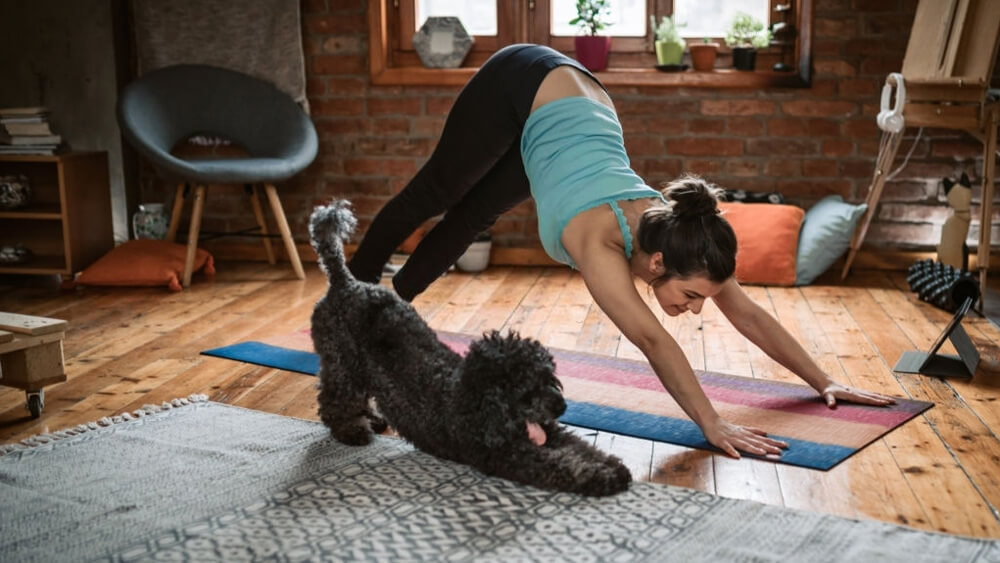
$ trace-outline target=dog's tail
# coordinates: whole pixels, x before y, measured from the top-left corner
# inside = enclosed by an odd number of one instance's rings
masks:
[[[346,266],[343,244],[354,231],[357,221],[350,208],[350,202],[342,199],[333,201],[328,205],[315,208],[310,218],[309,229],[312,246],[316,250],[322,268],[328,275],[331,285],[342,283],[353,278]]]

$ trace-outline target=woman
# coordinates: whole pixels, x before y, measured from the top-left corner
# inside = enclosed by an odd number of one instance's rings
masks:
[[[508,210],[529,197],[535,198],[541,243],[550,256],[579,270],[592,296],[624,335],[642,351],[664,386],[715,447],[738,459],[740,451],[758,455],[779,454],[788,444],[768,437],[759,429],[735,425],[722,419],[711,405],[678,344],[661,325],[634,287],[633,276],[647,282],[663,310],[672,317],[688,311],[698,314],[709,297],[743,335],[814,388],[832,409],[838,399],[881,406],[894,402],[888,397],[840,385],[826,375],[785,329],[744,293],[734,278],[736,242],[731,226],[718,214],[716,190],[695,177],[680,180],[661,193],[647,186],[630,168],[613,102],[600,82],[579,63],[545,46],[511,45],[495,53],[468,82],[454,103],[435,151],[413,180],[378,213],[349,265],[356,278],[377,283],[386,260],[399,244],[426,220],[444,212],[443,218],[422,240],[392,281],[398,295],[410,301],[453,264],[474,238]]]

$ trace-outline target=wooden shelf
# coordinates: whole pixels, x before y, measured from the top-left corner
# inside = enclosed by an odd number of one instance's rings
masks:
[[[33,253],[32,258],[23,264],[0,264],[0,274],[54,274],[69,278],[102,256],[113,247],[109,176],[106,152],[69,152],[55,155],[0,155],[0,175],[25,175],[32,186],[32,202],[24,208],[0,211],[0,246],[21,244]]]

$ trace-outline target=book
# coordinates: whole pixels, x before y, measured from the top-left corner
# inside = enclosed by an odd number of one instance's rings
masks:
[[[53,145],[20,146],[14,145],[0,145],[0,156],[5,155],[52,155],[56,153],[58,147]]]
[[[15,136],[3,134],[0,134],[0,144],[11,145],[59,145],[62,141],[61,135],[19,135]]]
[[[0,135],[3,135],[4,131],[10,136],[15,136],[52,135],[53,133],[48,122],[43,120],[26,122],[21,121],[7,122],[0,120]]]
[[[0,108],[0,118],[13,117],[27,117],[47,115],[48,111],[47,107],[41,106],[34,106],[30,107],[16,107]]]

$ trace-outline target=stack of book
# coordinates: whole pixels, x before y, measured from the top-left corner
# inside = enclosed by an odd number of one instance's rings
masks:
[[[50,155],[55,153],[62,141],[61,136],[53,133],[49,124],[47,107],[17,107],[15,108],[0,108],[0,155],[7,154],[45,154]]]

